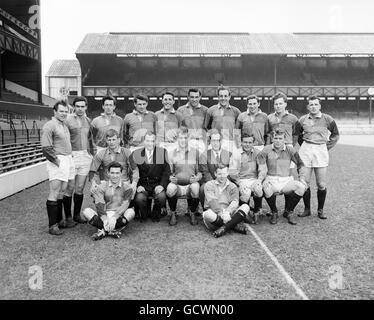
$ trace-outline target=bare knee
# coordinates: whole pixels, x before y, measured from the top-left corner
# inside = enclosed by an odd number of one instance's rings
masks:
[[[213,210],[209,209],[203,212],[203,219],[208,222],[213,222],[217,219],[217,215]]]
[[[199,196],[200,187],[199,183],[195,182],[190,185],[190,189],[191,197],[194,198],[198,198]]]
[[[173,183],[169,183],[167,187],[166,194],[169,197],[174,197],[177,193],[178,187],[177,185]]]

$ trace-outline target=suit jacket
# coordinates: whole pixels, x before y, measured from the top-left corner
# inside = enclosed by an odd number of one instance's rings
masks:
[[[132,159],[138,167],[139,171],[139,179],[138,186],[142,186],[149,192],[153,191],[157,185],[161,185],[166,190],[171,172],[166,149],[158,147],[155,147],[153,153],[153,160],[151,164],[149,164],[146,156],[145,147],[134,150],[131,155]]]
[[[216,178],[215,173],[218,164],[215,157],[214,152],[210,149],[209,149],[200,156],[199,163],[199,171],[201,172],[203,176],[201,182],[201,183],[205,183]],[[224,149],[221,149],[220,160],[220,162],[226,165],[230,165],[231,152],[228,151]]]

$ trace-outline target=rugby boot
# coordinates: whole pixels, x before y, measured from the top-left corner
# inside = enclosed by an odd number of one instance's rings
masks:
[[[243,223],[240,223],[236,225],[233,230],[238,233],[245,234],[249,234],[250,232],[248,228],[247,224]]]
[[[176,212],[171,212],[170,216],[169,225],[171,226],[175,226],[177,223],[177,219]]]
[[[63,231],[59,229],[58,224],[54,224],[56,225],[51,225],[53,226],[49,227],[49,233],[52,235],[63,235]]]
[[[193,225],[197,225],[198,223],[198,221],[196,217],[196,213],[194,212],[190,212],[190,224]]]
[[[327,219],[327,217],[325,213],[324,214],[323,209],[319,209],[318,212],[318,217],[321,219]]]
[[[300,217],[306,217],[311,215],[311,210],[307,208],[305,208],[303,212],[303,213],[297,215]]]
[[[278,213],[276,212],[272,212],[270,219],[270,224],[277,224],[278,220]]]
[[[219,237],[223,236],[227,231],[225,226],[221,226],[221,227],[212,233],[214,237],[218,238]]]

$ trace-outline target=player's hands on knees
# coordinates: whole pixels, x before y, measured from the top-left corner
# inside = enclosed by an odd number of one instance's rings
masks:
[[[172,174],[169,178],[170,182],[176,184],[177,184],[177,178],[173,175]]]
[[[139,186],[136,190],[138,193],[145,192],[145,188],[143,186]]]
[[[156,195],[157,195],[163,191],[164,191],[164,190],[163,186],[159,185],[157,186],[156,186],[154,190],[155,194]]]

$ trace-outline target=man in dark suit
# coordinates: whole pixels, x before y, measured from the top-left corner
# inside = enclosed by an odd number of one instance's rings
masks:
[[[203,177],[200,182],[200,190],[199,194],[201,206],[204,210],[204,203],[205,199],[204,192],[204,186],[206,182],[216,179],[215,173],[219,163],[229,166],[231,164],[232,156],[231,152],[227,151],[228,150],[222,148],[222,136],[217,128],[210,131],[210,148],[200,156],[199,161],[199,172],[201,172]]]
[[[165,191],[167,187],[171,173],[166,149],[154,146],[156,138],[154,133],[147,132],[144,139],[144,147],[135,150],[131,155],[131,157],[138,167],[139,171],[139,180],[134,201],[136,207],[140,213],[140,221],[145,221],[148,216],[148,209],[151,205],[151,201],[147,198],[151,195],[154,199],[153,209],[150,216],[154,222],[156,221],[160,221],[161,216],[166,215],[166,195]]]

